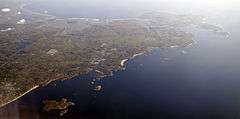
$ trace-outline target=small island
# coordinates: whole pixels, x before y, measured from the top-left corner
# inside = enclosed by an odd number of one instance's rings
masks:
[[[53,100],[47,100],[43,101],[43,102],[44,105],[43,110],[48,112],[54,110],[59,110],[60,112],[60,116],[62,116],[66,113],[67,113],[69,105],[70,106],[76,105],[72,102],[68,102],[67,99],[63,98],[59,101]]]

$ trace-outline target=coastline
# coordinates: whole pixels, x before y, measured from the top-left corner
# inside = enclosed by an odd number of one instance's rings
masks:
[[[18,96],[12,100],[9,101],[5,103],[0,105],[0,109],[5,106],[15,101],[16,101],[27,94],[36,89],[40,87],[46,86],[47,85],[54,81],[61,80],[65,80],[63,79],[54,79],[56,80],[51,80],[46,83],[45,84],[41,86],[39,85],[35,86],[22,94]],[[127,61],[132,60],[138,56],[140,56],[144,54],[143,52],[141,53],[137,53],[133,55],[133,56],[128,59],[125,59],[121,61],[121,66],[124,66]],[[69,79],[71,79],[70,77]]]
[[[30,92],[40,87],[38,86],[40,85],[36,86],[35,86],[24,93],[17,97],[12,100],[9,101],[5,103],[0,105],[0,109],[1,108],[7,105],[8,104],[9,104],[17,100],[25,95]]]

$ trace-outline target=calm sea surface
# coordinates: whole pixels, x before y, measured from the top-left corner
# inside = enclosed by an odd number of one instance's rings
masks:
[[[35,90],[16,101],[0,109],[0,119],[59,119],[58,113],[47,113],[42,110],[42,101],[48,99],[58,99],[65,98],[77,104],[69,108],[68,113],[61,118],[67,119],[236,119],[240,118],[240,36],[239,32],[240,24],[240,9],[236,8],[226,9],[212,12],[208,9],[203,9],[211,12],[207,12],[199,10],[194,11],[194,8],[189,8],[188,4],[178,8],[172,7],[168,10],[172,12],[182,9],[179,13],[191,12],[195,12],[209,17],[209,21],[214,24],[221,26],[232,35],[227,39],[220,37],[215,34],[208,31],[196,29],[192,30],[195,42],[191,47],[182,48],[164,49],[166,50],[157,49],[146,56],[139,56],[127,63],[126,70],[115,72],[113,76],[105,78],[92,84],[94,75],[90,73],[86,75],[74,78],[71,80],[54,82],[45,87],[40,88]],[[73,4],[62,3],[56,4],[51,2],[48,4],[41,3],[35,4],[29,8],[37,8],[33,10],[42,11],[46,10],[50,13],[64,17],[126,17],[132,13],[140,13],[139,7],[143,11],[142,6],[137,6],[133,9],[130,3],[125,6],[117,6],[117,7],[102,3],[100,7],[89,3],[80,7]],[[95,85],[102,85],[103,90],[99,92],[94,91]],[[153,10],[155,5],[144,10]],[[166,5],[162,5],[165,7],[158,9],[164,9],[168,11]],[[104,8],[101,12],[100,8]]]

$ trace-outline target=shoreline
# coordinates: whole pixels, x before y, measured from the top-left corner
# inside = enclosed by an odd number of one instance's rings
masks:
[[[40,87],[39,86],[38,84],[37,86],[35,86],[24,93],[17,97],[12,100],[9,101],[5,103],[0,105],[0,109],[5,106],[13,102],[18,100],[20,98],[24,96],[30,92]]]
[[[16,101],[27,94],[36,89],[40,87],[43,87],[51,83],[52,82],[59,80],[63,80],[61,79],[54,79],[56,80],[51,80],[49,81],[45,84],[41,86],[39,85],[35,86],[22,94],[21,95],[17,97],[12,100],[9,101],[5,103],[0,105],[0,109],[9,104],[14,102],[15,101]],[[120,64],[122,65],[120,66],[124,66],[126,62],[135,58],[135,57],[143,55],[145,53],[141,52],[143,53],[137,53],[133,55],[133,56],[128,59],[126,59],[122,60]],[[71,79],[70,77],[69,79]]]
[[[63,80],[63,81],[66,79],[56,78],[58,79],[54,79],[47,82],[43,85],[39,85],[35,86],[22,94],[19,96],[15,98],[14,99],[7,102],[1,105],[0,104],[0,109],[9,104],[14,102],[15,101],[16,101],[27,94],[36,89],[42,87],[46,86],[52,82],[59,80]],[[148,52],[147,51],[142,52],[134,54],[131,58],[130,56],[130,58],[121,60],[120,66],[121,65],[123,67],[124,67],[127,62],[130,60],[132,60],[139,56],[141,56],[147,53]],[[68,78],[67,80],[71,80],[74,76],[72,78]],[[149,50],[151,51],[148,51],[149,52],[152,52],[153,49]],[[121,70],[116,70],[118,71],[122,70],[120,69]],[[80,76],[82,75],[77,75]],[[124,69],[126,68],[124,68],[122,68]]]

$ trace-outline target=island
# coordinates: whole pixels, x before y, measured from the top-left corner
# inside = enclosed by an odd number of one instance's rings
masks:
[[[43,102],[44,105],[43,110],[48,112],[51,111],[56,110],[60,110],[60,111],[59,115],[62,116],[67,113],[69,105],[70,106],[76,105],[72,102],[68,102],[67,99],[63,98],[59,101],[53,100],[47,100],[43,101]]]

